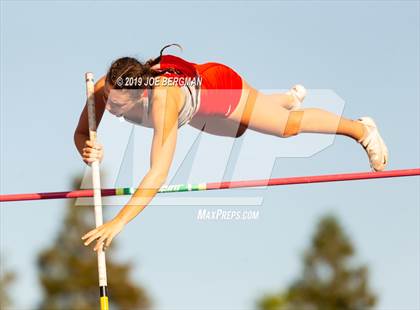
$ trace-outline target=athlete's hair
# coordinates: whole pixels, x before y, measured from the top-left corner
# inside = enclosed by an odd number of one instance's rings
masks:
[[[178,44],[170,44],[165,46],[161,49],[160,54],[157,58],[153,58],[143,63],[135,58],[133,57],[122,57],[115,60],[111,65],[106,75],[106,82],[114,89],[145,89],[144,83],[131,83],[127,84],[123,82],[131,78],[141,78],[144,82],[149,78],[158,76],[168,72],[175,73],[177,71],[173,68],[169,68],[157,71],[152,69],[152,66],[160,62],[162,56],[165,49],[171,46],[176,46],[182,50],[182,47]]]

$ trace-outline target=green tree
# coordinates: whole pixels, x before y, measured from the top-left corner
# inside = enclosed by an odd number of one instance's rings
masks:
[[[38,258],[39,278],[44,294],[43,299],[39,306],[40,310],[68,309],[75,310],[86,310],[99,309],[99,293],[97,263],[97,257],[91,246],[85,248],[80,237],[94,227],[94,214],[93,207],[83,206],[74,206],[70,200],[67,211],[61,231],[57,235],[53,246],[43,251]],[[131,281],[129,277],[132,268],[131,264],[116,263],[113,259],[113,253],[118,243],[114,239],[110,248],[106,250],[109,305],[111,309],[149,309],[151,304],[150,300],[145,290]]]
[[[344,232],[337,219],[330,215],[322,218],[318,224],[317,229],[312,239],[311,246],[305,253],[303,259],[303,274],[288,287],[286,291],[278,294],[264,296],[258,303],[260,309],[266,310],[289,309],[327,310],[344,309],[365,309],[372,308],[376,303],[376,297],[369,288],[368,281],[368,268],[364,266],[355,266],[354,261],[355,250],[350,240]]]
[[[1,258],[0,267],[0,309],[4,309],[5,310],[11,307],[12,305],[12,300],[9,294],[9,291],[10,287],[16,279],[16,274],[13,272],[5,269],[4,262],[3,258],[2,260]]]

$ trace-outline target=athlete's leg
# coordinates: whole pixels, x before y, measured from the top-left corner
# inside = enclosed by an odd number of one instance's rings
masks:
[[[368,155],[371,167],[377,171],[384,170],[387,164],[388,158],[388,150],[380,135],[376,125],[372,119],[368,118],[364,118],[354,121],[329,112],[321,109],[311,108],[291,111],[281,107],[272,97],[267,96],[252,88],[244,82],[243,92],[240,101],[238,105],[229,118],[242,124],[256,131],[281,137],[288,137],[296,135],[302,132],[345,135],[354,139],[363,146]]]
[[[283,93],[277,93],[275,94],[264,94],[264,96],[268,97],[265,99],[274,102],[281,107],[285,108],[286,109],[292,109],[295,105],[296,100],[295,99],[291,94]]]
[[[303,101],[306,95],[306,89],[301,85],[295,85],[288,91],[284,93],[265,94],[261,93],[259,95],[266,97],[264,100],[274,102],[284,108],[289,110],[299,108]],[[243,79],[243,86],[244,84],[249,87]]]
[[[365,126],[357,121],[350,120],[323,110],[314,108],[301,109],[293,111],[290,111],[279,104],[280,95],[266,95],[254,89],[244,82],[243,92],[240,101],[238,105],[229,118],[242,123],[251,129],[264,133],[282,137],[288,137],[298,134],[302,132],[313,133],[336,134],[348,136],[358,141],[365,135]],[[287,101],[285,97],[283,102]]]

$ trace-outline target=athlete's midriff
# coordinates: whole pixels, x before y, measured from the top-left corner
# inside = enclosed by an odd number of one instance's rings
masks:
[[[188,77],[194,77],[197,71],[202,82],[201,86],[200,105],[199,109],[195,115],[227,117],[234,111],[239,102],[242,91],[242,79],[236,72],[227,66],[219,63],[209,63],[199,64],[191,63],[173,55],[163,55],[160,64],[160,69],[171,68],[175,68],[182,72],[182,75]]]

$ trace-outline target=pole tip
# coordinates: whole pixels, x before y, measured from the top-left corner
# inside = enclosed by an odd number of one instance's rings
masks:
[[[94,76],[92,72],[87,72],[86,74],[85,72],[85,77],[86,81],[92,81],[94,80]]]

